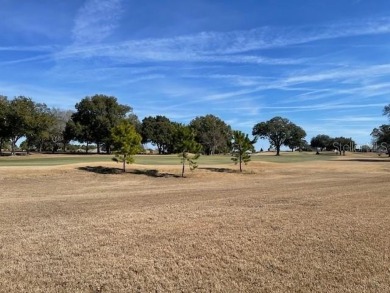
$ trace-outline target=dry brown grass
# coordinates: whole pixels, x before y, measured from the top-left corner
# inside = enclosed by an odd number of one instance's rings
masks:
[[[180,173],[180,167],[156,166],[159,172],[147,171],[144,166],[132,166],[132,173],[115,174],[116,165],[107,164],[104,168],[98,168],[99,164],[55,167],[0,168],[0,292],[162,292],[166,291],[201,292],[389,292],[390,276],[390,161],[351,161],[348,157],[335,161],[292,164],[252,163],[247,167],[247,174],[237,174],[226,169],[234,166],[205,166],[183,179],[173,176]]]

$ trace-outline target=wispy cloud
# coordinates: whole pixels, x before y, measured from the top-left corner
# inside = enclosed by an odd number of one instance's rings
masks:
[[[334,117],[324,118],[318,119],[323,121],[338,122],[352,122],[350,123],[356,122],[360,123],[361,122],[378,122],[383,121],[383,118],[379,116],[346,116],[342,117]]]
[[[60,48],[58,46],[50,45],[37,45],[35,46],[0,46],[0,51],[16,52],[20,51],[29,52],[54,52]]]
[[[75,20],[75,24],[73,30],[73,37],[76,44],[99,43],[110,35],[117,26],[119,18],[121,14],[121,0],[88,0],[79,11]]]
[[[269,58],[247,53],[265,49],[283,47],[327,39],[333,39],[345,37],[390,33],[390,19],[386,18],[371,20],[361,20],[357,22],[347,22],[321,26],[307,27],[303,26],[279,28],[273,27],[265,27],[244,31],[218,32],[206,32],[169,38],[161,38],[137,40],[131,40],[113,44],[97,44],[110,34],[116,26],[120,4],[119,0],[113,0],[105,2],[100,2],[96,0],[90,0],[80,12],[76,20],[74,35],[78,45],[68,48],[56,56],[60,58],[88,58],[105,56],[111,58],[131,62],[161,61],[216,62],[239,63],[294,64],[298,64],[305,60],[284,59],[280,58]],[[94,45],[85,45],[90,42]]]
[[[106,57],[118,62],[130,63],[151,62],[193,62],[216,63],[242,63],[279,65],[298,64],[302,63],[307,60],[302,59],[278,58],[271,58],[254,55],[222,55],[210,54],[208,55],[203,52],[194,50],[194,48],[185,48],[185,44],[182,46],[170,39],[171,45],[167,46],[160,44],[158,39],[155,43],[148,41],[141,41],[127,42],[119,44],[110,44],[87,46],[71,46],[56,55],[57,60],[75,58],[86,59]]]
[[[307,83],[334,80],[338,80],[342,79],[345,81],[350,81],[358,79],[360,80],[370,78],[386,75],[390,74],[390,64],[381,64],[379,65],[366,66],[352,67],[346,67],[338,69],[328,71],[324,71],[319,73],[311,72],[307,74],[300,75],[296,73],[290,75],[290,77],[286,78],[285,82],[291,84]]]
[[[259,54],[259,50],[274,48],[285,47],[322,40],[364,35],[385,34],[390,33],[390,18],[372,19],[310,27],[302,26],[280,28],[276,27],[263,27],[250,30],[244,30],[225,32],[203,32],[195,34],[178,36],[169,38],[152,38],[137,40],[128,40],[116,43],[103,42],[117,29],[121,13],[121,0],[88,0],[79,11],[75,19],[75,24],[73,30],[73,44],[60,50],[53,54],[53,58],[58,61],[65,59],[81,59],[108,58],[116,62],[132,64],[146,62],[186,62],[209,63],[261,64],[276,65],[295,65],[309,62],[310,58],[273,58]],[[337,77],[338,72],[329,72],[321,74],[311,74],[307,76],[291,77],[289,82],[313,82]],[[48,50],[52,48],[39,47],[33,48],[9,48],[3,47],[3,50]]]
[[[383,103],[359,104],[355,104],[345,103],[342,101],[339,102],[329,103],[314,104],[310,105],[285,106],[264,106],[263,109],[276,110],[286,112],[284,113],[291,112],[300,112],[304,111],[308,112],[317,111],[331,110],[350,109],[359,109],[368,108],[383,107],[386,105]]]
[[[46,61],[51,60],[51,55],[47,54],[45,55],[39,55],[32,57],[17,59],[6,61],[4,61],[0,62],[0,65],[4,66],[8,65],[12,65],[20,63],[30,62],[39,61]]]

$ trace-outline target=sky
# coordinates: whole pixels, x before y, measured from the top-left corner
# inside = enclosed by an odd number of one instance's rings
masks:
[[[373,128],[390,121],[382,114],[384,106],[390,103],[390,2],[386,0],[246,0],[239,1],[205,0],[153,0],[143,1],[121,0],[69,0],[63,1],[41,0],[28,1],[0,0],[0,93],[11,98],[22,95],[52,107],[71,109],[84,97],[96,94],[104,94],[117,97],[119,103],[130,105],[141,120],[147,116],[164,115],[173,121],[188,123],[196,117],[211,114],[219,117],[235,129],[251,134],[254,125],[277,116],[285,117],[306,130],[308,141],[317,134],[351,137],[359,144],[371,143],[370,134]],[[266,142],[259,141],[257,148],[268,146]]]

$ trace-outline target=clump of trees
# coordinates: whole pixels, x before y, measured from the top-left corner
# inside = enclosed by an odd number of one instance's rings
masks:
[[[373,138],[374,143],[377,147],[379,151],[387,152],[387,153],[390,158],[390,124],[384,124],[377,127],[379,128],[374,128],[371,134]],[[385,106],[383,111],[383,115],[388,116],[390,122],[390,104]]]
[[[11,154],[15,155],[16,146],[17,142],[23,137],[25,138],[24,145],[28,152],[31,148],[40,151],[50,151],[54,152],[58,150],[61,144],[65,144],[64,133],[66,123],[70,116],[71,111],[65,111],[54,108],[50,109],[44,103],[36,103],[30,98],[22,96],[18,96],[11,100],[4,96],[0,96],[0,151],[5,145],[9,143],[11,148]]]
[[[170,121],[167,117],[158,115],[154,117],[150,116],[146,117],[142,120],[141,129],[142,139],[142,143],[150,143],[156,146],[159,154],[168,154],[174,152],[174,137],[177,125],[175,123]]]
[[[112,138],[112,129],[118,125],[123,120],[127,120],[135,125],[138,120],[132,112],[132,108],[126,105],[122,105],[118,103],[116,98],[112,96],[100,95],[95,95],[91,97],[87,96],[75,105],[76,110],[71,117],[67,124],[67,137],[73,140],[88,144],[94,143],[97,147],[97,153],[100,153],[102,146],[108,154],[111,152],[113,143]]]
[[[306,136],[306,132],[300,127],[295,124],[286,118],[284,118],[277,116],[265,122],[261,122],[255,125],[253,128],[252,134],[256,137],[269,140],[270,145],[276,148],[276,155],[279,156],[281,147],[283,145],[287,146],[292,149],[298,148],[301,149],[305,143],[304,137]]]
[[[197,117],[190,122],[189,125],[195,132],[195,137],[196,141],[202,145],[203,151],[206,155],[223,154],[229,152],[231,147],[230,143],[230,139],[232,135],[232,128],[219,118],[213,115],[209,115]]]
[[[320,151],[327,150],[338,150],[336,151],[340,154],[339,155],[345,154],[346,151],[352,151],[354,150],[356,145],[355,141],[351,138],[347,138],[342,136],[340,137],[331,137],[327,135],[321,134],[319,134],[311,139],[310,146],[316,149],[316,154],[319,154]]]

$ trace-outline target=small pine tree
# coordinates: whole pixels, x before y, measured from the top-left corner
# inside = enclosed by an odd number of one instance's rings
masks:
[[[126,172],[126,164],[130,164],[134,162],[134,158],[133,156],[142,150],[141,146],[141,142],[142,138],[136,131],[134,126],[129,121],[123,120],[116,126],[112,130],[112,134],[111,136],[113,141],[114,151],[115,156],[113,159],[114,161],[123,163],[123,172]]]
[[[250,153],[254,151],[254,147],[253,145],[256,141],[256,139],[252,140],[249,139],[248,135],[240,131],[233,131],[232,144],[232,156],[233,156],[232,160],[233,160],[235,164],[239,164],[240,170],[241,173],[242,171],[242,163],[246,164],[251,160],[250,155]]]
[[[189,127],[181,125],[177,125],[175,136],[175,142],[176,140],[175,149],[179,154],[179,157],[181,161],[182,167],[182,172],[181,176],[184,177],[185,168],[185,164],[188,163],[191,171],[195,170],[198,166],[197,164],[197,160],[200,156],[200,154],[202,147],[200,144],[195,141],[194,135],[192,131]]]

